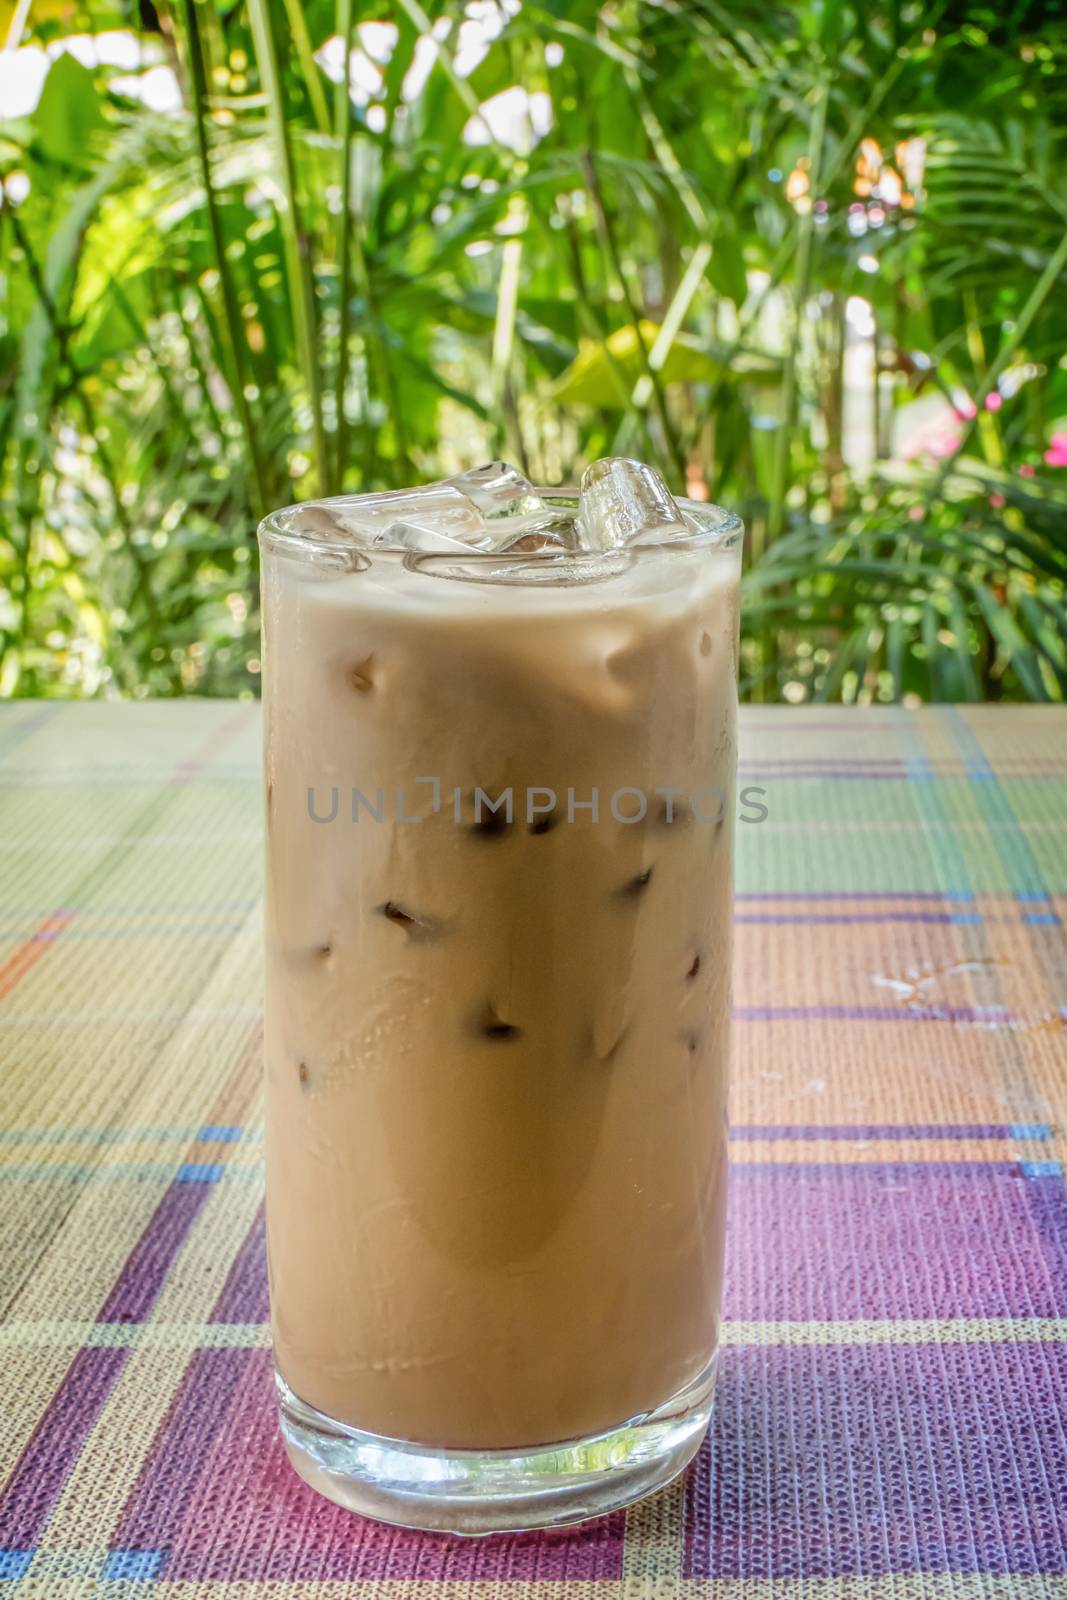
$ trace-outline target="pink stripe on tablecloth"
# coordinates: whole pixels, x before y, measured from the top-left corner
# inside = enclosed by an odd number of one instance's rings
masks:
[[[358,1518],[314,1494],[287,1464],[279,1435],[269,1352],[241,1348],[197,1351],[115,1531],[113,1549],[159,1554],[158,1576],[167,1581],[283,1583],[405,1579],[476,1580],[545,1579],[565,1584],[621,1575],[624,1521],[620,1514],[574,1531],[463,1542],[411,1533]]]

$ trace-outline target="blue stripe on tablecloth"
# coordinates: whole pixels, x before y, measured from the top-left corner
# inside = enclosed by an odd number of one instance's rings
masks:
[[[909,1125],[861,1124],[732,1124],[729,1131],[731,1139],[743,1142],[751,1141],[860,1140],[892,1141],[937,1140],[967,1141],[972,1140],[1047,1140],[1052,1136],[1048,1125],[976,1124],[930,1124]]]

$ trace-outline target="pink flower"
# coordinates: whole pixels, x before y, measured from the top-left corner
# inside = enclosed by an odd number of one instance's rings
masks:
[[[1060,431],[1052,434],[1049,442],[1050,448],[1044,453],[1044,460],[1047,465],[1054,467],[1067,467],[1067,432]]]
[[[1031,464],[1025,463],[1020,465],[1018,470],[1020,475],[1026,477],[1033,477],[1035,474],[1035,467]]]
[[[989,505],[995,509],[1002,509],[1006,504],[1005,495],[995,492],[989,495]]]
[[[924,514],[923,506],[913,505],[908,509],[908,518],[912,521],[919,521],[923,520]]]
[[[959,417],[951,416],[947,419],[928,423],[915,430],[902,444],[903,459],[909,460],[923,455],[938,459],[953,455],[959,448],[962,438],[962,430]]]
[[[950,427],[946,428],[932,434],[927,441],[927,448],[930,454],[937,458],[947,457],[955,453],[958,449],[962,440],[961,430]]]
[[[1003,399],[1000,393],[996,391],[992,391],[986,395],[984,404],[988,412],[996,412],[1000,410],[1003,403]]]

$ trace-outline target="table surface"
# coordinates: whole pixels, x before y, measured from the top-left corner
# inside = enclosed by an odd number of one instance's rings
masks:
[[[1067,715],[1057,709],[751,709],[742,716],[742,779],[766,790],[767,820],[739,828],[730,1238],[721,1378],[711,1436],[684,1481],[628,1512],[564,1533],[464,1542],[385,1529],[319,1500],[287,1469],[276,1434],[271,1386],[261,1200],[259,718],[254,704],[187,701],[124,705],[15,702],[0,707],[0,1050],[2,1054],[0,1575],[5,1591],[57,1600],[102,1596],[445,1600],[445,1596],[865,1600],[1067,1595],[1067,1137]]]

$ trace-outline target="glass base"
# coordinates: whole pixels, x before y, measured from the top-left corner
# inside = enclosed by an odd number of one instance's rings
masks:
[[[283,1439],[292,1466],[316,1491],[352,1511],[398,1526],[472,1536],[566,1525],[606,1514],[658,1490],[679,1474],[696,1452],[707,1428],[712,1408],[716,1362],[715,1358],[691,1384],[654,1410],[605,1433],[522,1451],[440,1450],[370,1434],[333,1419],[302,1402],[276,1373]]]

